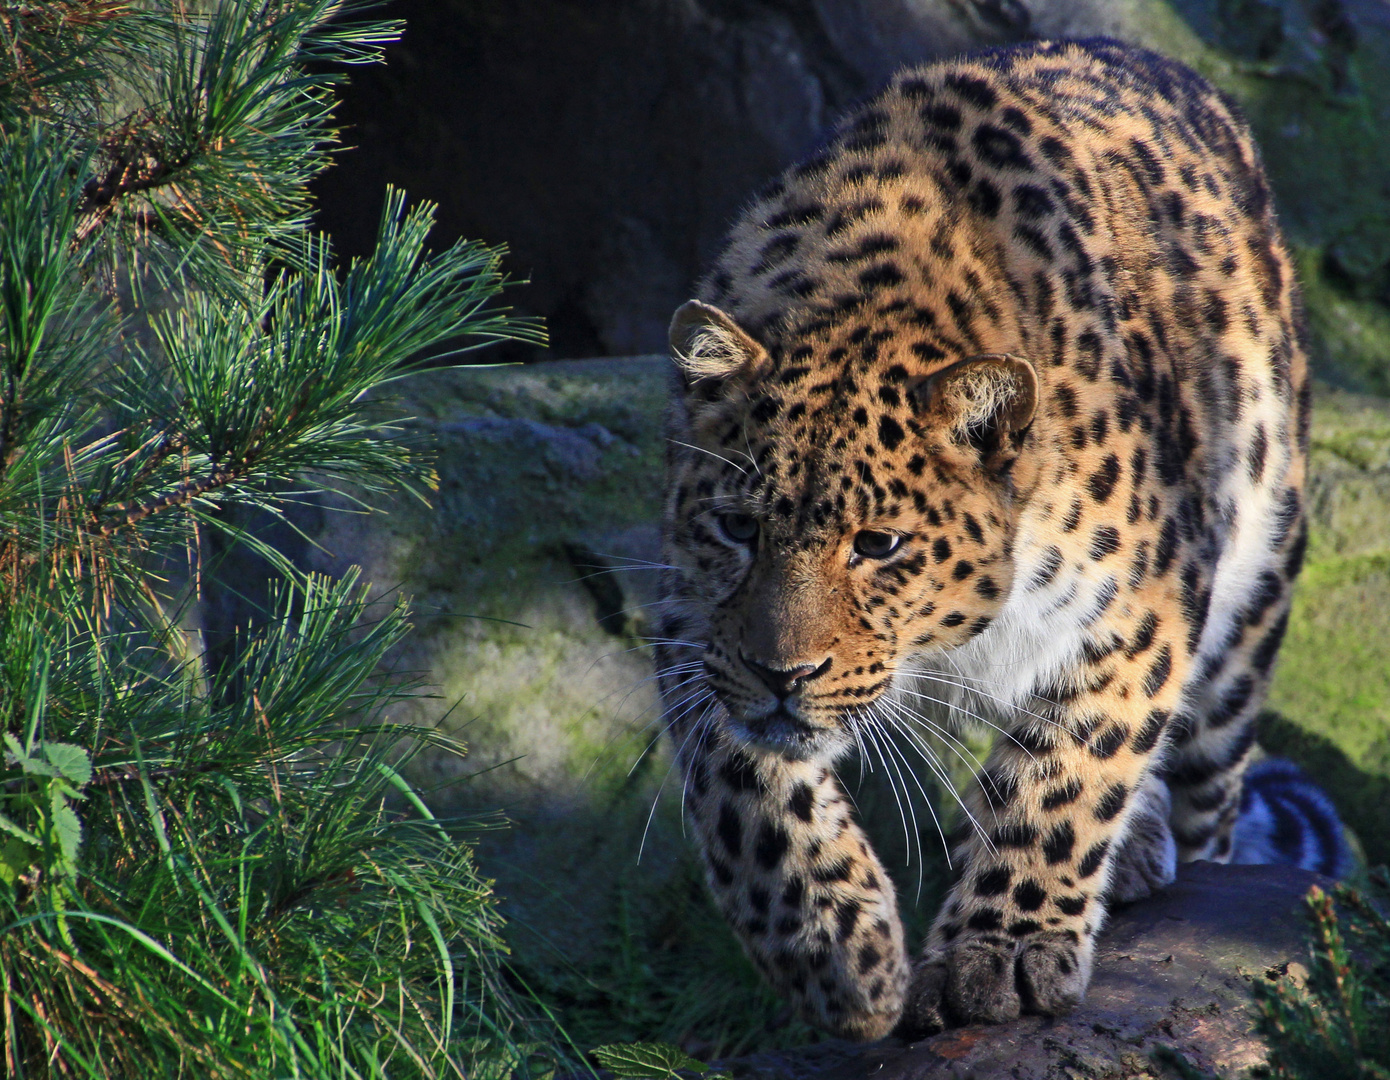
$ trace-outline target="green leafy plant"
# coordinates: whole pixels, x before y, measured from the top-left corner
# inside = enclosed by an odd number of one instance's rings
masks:
[[[463,242],[430,254],[431,209],[389,194],[375,252],[339,269],[327,240],[307,233],[308,181],[328,163],[335,64],[371,61],[398,27],[366,18],[357,0],[57,1],[0,5],[0,831],[0,1072],[13,1077],[514,1077],[552,1070],[554,1027],[506,978],[496,903],[455,823],[436,821],[400,774],[401,761],[425,746],[462,752],[433,734],[391,724],[386,709],[421,687],[380,675],[409,625],[405,603],[371,603],[365,582],[308,575],[236,524],[236,507],[281,516],[290,501],[338,490],[360,507],[393,490],[428,497],[429,462],[395,430],[389,387],[421,363],[501,337],[539,334],[490,304],[503,285],[497,250]],[[278,575],[263,616],[216,657],[200,646],[195,599],[217,549],[253,543]]]
[[[678,1048],[664,1043],[642,1042],[601,1046],[594,1049],[591,1053],[601,1066],[619,1078],[634,1078],[638,1080],[677,1080],[681,1075],[707,1077],[714,1080],[727,1074],[711,1072],[709,1066],[685,1053]]]
[[[1370,874],[1370,892],[1340,884],[1332,895],[1315,886],[1306,898],[1313,931],[1308,970],[1254,986],[1259,1014],[1258,1029],[1267,1039],[1270,1047],[1270,1071],[1275,1080],[1386,1080],[1390,1075],[1390,925],[1384,913],[1390,898],[1390,873],[1383,867]]]
[[[4,734],[5,749],[4,799],[11,812],[0,815],[0,829],[9,834],[0,854],[0,881],[13,886],[40,861],[71,883],[76,880],[82,826],[71,803],[82,798],[82,790],[92,777],[91,761],[86,749],[70,744],[37,739],[24,746],[11,734]],[[35,823],[35,831],[29,831],[18,823],[27,820]]]

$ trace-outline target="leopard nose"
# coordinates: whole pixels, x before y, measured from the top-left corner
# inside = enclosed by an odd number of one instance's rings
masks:
[[[787,669],[774,668],[749,658],[740,654],[742,661],[779,700],[785,699],[797,690],[803,684],[821,675],[831,667],[831,659],[827,658],[819,665],[806,663]]]

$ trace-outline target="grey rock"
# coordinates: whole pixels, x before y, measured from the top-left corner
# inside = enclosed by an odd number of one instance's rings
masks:
[[[1182,866],[1177,881],[1158,895],[1115,912],[1100,941],[1092,984],[1082,1005],[1064,1018],[1027,1017],[1007,1025],[960,1028],[909,1045],[893,1039],[861,1048],[840,1042],[721,1063],[738,1080],[946,1080],[1055,1080],[1060,1077],[1101,1079],[1184,1075],[1164,1065],[1182,1059],[1193,1072],[1237,1076],[1264,1062],[1266,1052],[1253,1030],[1250,985],[1256,980],[1281,977],[1307,957],[1307,927],[1302,899],[1313,884],[1330,885],[1315,874],[1281,867],[1240,867],[1200,863]]]

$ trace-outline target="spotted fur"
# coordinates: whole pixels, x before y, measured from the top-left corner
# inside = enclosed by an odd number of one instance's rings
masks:
[[[1310,401],[1298,296],[1254,143],[1232,106],[1192,72],[1151,52],[1098,41],[1030,44],[900,73],[882,95],[847,116],[823,151],[787,171],[744,212],[699,294],[671,323],[677,379],[669,424],[663,696],[684,779],[685,803],[715,897],[759,967],[815,1024],[856,1039],[1068,1010],[1083,997],[1108,896],[1133,899],[1172,879],[1175,859],[1229,859],[1242,778],[1304,548],[1303,495]],[[930,698],[990,719],[1004,730],[967,800],[979,828],[960,843],[963,870],[915,963],[907,960],[893,886],[851,813],[831,766],[884,726],[904,725]]]
[[[1325,794],[1290,760],[1266,757],[1248,768],[1244,778],[1240,810],[1232,835],[1232,862],[1240,864],[1286,863],[1336,878],[1343,877],[1352,871],[1356,861],[1336,809]]]

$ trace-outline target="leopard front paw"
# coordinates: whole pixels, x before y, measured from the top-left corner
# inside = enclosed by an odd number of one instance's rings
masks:
[[[916,1038],[935,1033],[949,1027],[978,1022],[997,1023],[1015,1019],[1022,1013],[1022,1002],[1017,985],[1015,951],[1012,943],[981,939],[967,939],[946,950],[927,953],[913,966],[912,979],[897,1033],[903,1037]]]
[[[902,1038],[917,1039],[951,1027],[977,1023],[999,1023],[1019,1018],[1020,1014],[1064,1015],[1082,1000],[1088,979],[1087,965],[1077,944],[1065,933],[1041,932],[1017,942],[993,937],[966,938],[947,948],[926,953],[915,963],[903,1013],[895,1034]]]
[[[1025,941],[1016,962],[1016,976],[1018,988],[1028,1013],[1050,1016],[1059,1016],[1068,1013],[1083,1000],[1089,977],[1089,964],[1069,934],[1045,932],[1034,935]]]
[[[1173,882],[1176,876],[1177,849],[1170,825],[1171,800],[1167,784],[1151,774],[1135,795],[1135,803],[1119,848],[1114,857],[1106,894],[1108,903],[1127,903],[1144,899]]]

